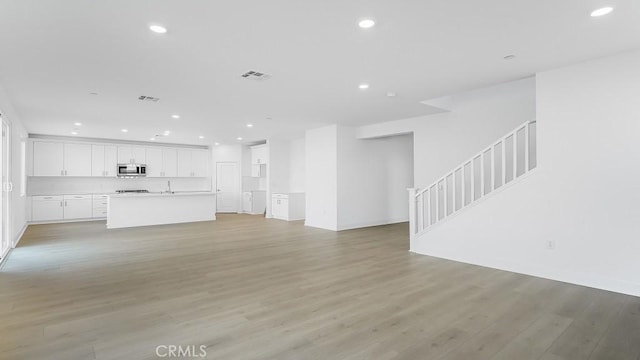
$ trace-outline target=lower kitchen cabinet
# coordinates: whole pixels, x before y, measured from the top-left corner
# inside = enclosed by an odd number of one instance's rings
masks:
[[[79,219],[92,218],[92,195],[57,195],[53,196],[32,196],[32,215],[31,220],[36,222],[55,221],[73,219]]]
[[[108,196],[106,195],[93,195],[92,200],[93,207],[92,216],[94,218],[106,218],[107,214]]]
[[[92,218],[92,195],[64,195],[64,214],[63,219],[75,219]]]
[[[272,205],[271,210],[273,219],[274,218],[288,221],[301,220],[305,218],[305,193],[292,193],[284,194],[280,193],[278,194],[272,194]]]
[[[63,196],[32,196],[32,221],[50,221],[61,220],[63,219],[64,203]]]

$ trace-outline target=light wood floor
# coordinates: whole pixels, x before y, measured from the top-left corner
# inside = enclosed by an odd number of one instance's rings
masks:
[[[640,359],[640,298],[633,297],[408,253],[407,224],[402,224],[337,233],[304,227],[300,222],[290,223],[242,215],[223,215],[215,222],[161,226],[131,229],[106,230],[102,222],[31,226],[0,272],[0,359],[155,359],[156,345],[206,345],[209,359],[544,359]]]

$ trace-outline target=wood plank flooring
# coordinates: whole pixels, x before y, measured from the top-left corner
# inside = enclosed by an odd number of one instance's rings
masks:
[[[335,233],[303,226],[301,222],[290,223],[245,215],[220,215],[218,221],[127,229],[106,230],[104,222],[93,222],[31,226],[0,272],[0,359],[157,359],[157,345],[206,346],[207,359],[529,359],[556,360],[589,359],[640,359],[640,298],[408,253],[407,223]]]

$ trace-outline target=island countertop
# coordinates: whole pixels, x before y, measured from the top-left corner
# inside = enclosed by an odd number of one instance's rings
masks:
[[[176,192],[159,192],[137,193],[122,193],[108,194],[109,197],[121,198],[128,197],[159,197],[182,196],[193,196],[212,195],[216,195],[216,192],[206,191],[178,191]]]

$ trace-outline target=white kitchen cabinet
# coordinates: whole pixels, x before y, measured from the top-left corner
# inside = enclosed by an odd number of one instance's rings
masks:
[[[104,166],[105,176],[109,177],[113,177],[117,176],[117,147],[114,145],[105,145],[105,149]]]
[[[92,195],[53,195],[51,196],[31,196],[32,204],[31,208],[32,212],[31,220],[37,222],[57,221],[64,220],[87,219],[94,217],[94,207],[104,211],[104,213],[97,217],[106,217],[106,205],[107,197],[105,196],[94,204]]]
[[[191,150],[185,150],[181,149],[177,151],[177,177],[191,177],[192,171],[192,161]]]
[[[108,199],[108,195],[99,194],[92,196],[92,218],[107,218]]]
[[[208,173],[208,152],[204,150],[181,150],[177,150],[177,177],[206,177]]]
[[[206,177],[208,173],[208,152],[203,150],[193,150],[192,153],[192,169],[193,175],[191,176],[198,177]]]
[[[77,219],[92,218],[92,195],[64,195],[64,202],[63,219]]]
[[[120,145],[118,147],[118,163],[122,163],[126,164],[130,163],[141,164],[146,164],[146,148],[138,146]]]
[[[252,164],[251,167],[251,176],[254,177],[266,177],[266,165],[263,164],[263,165]]]
[[[146,177],[163,177],[163,158],[162,149],[158,148],[147,148],[146,155]]]
[[[146,157],[147,173],[147,177],[177,177],[177,150],[175,149],[147,148]]]
[[[92,150],[91,145],[85,144],[38,141],[33,142],[33,176],[92,176]]]
[[[168,177],[177,177],[177,149],[163,149],[163,176]]]
[[[37,141],[33,143],[33,176],[64,176],[64,156],[63,143],[57,142],[51,142]]]
[[[64,143],[63,147],[64,169],[64,176],[92,176],[92,163],[91,144]]]
[[[301,220],[305,218],[305,193],[289,193],[287,194],[272,194],[272,205],[271,210],[273,219],[274,218],[288,221]]]
[[[267,145],[257,145],[251,147],[251,154],[252,164],[257,165],[263,164],[267,164]]]
[[[114,145],[91,145],[91,163],[92,165],[91,176],[96,177],[112,177],[117,175],[117,147]]]
[[[36,222],[43,221],[54,221],[63,219],[63,196],[32,196],[32,204],[31,208],[32,212],[31,220]]]

